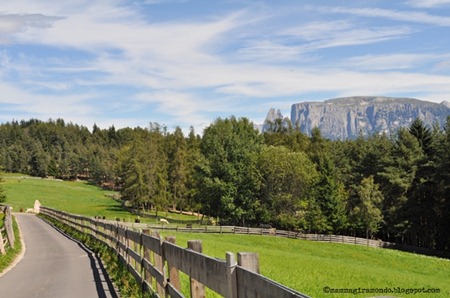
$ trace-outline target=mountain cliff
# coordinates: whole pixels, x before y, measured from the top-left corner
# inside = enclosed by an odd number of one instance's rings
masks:
[[[423,120],[426,125],[431,126],[436,123],[443,125],[450,114],[450,102],[435,103],[409,98],[377,97],[369,96],[367,97],[351,97],[331,99],[323,102],[303,102],[292,105],[291,114],[291,122],[294,127],[299,127],[301,131],[309,135],[314,127],[318,127],[321,131],[323,136],[332,139],[350,139],[355,138],[361,133],[365,135],[379,133],[385,133],[389,134],[394,132],[401,127],[409,126],[415,118],[419,118]]]
[[[289,127],[291,120],[287,117],[283,117],[283,116],[280,110],[276,110],[273,108],[271,108],[268,113],[266,117],[265,122],[261,127],[263,127],[259,130],[262,132],[269,131],[275,131],[283,129],[287,129]]]

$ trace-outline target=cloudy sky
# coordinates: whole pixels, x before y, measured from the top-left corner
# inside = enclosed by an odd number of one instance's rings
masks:
[[[44,120],[62,118],[91,128],[94,123],[101,127],[148,126],[148,122],[159,122],[171,129],[178,125],[185,129],[192,125],[199,133],[217,117],[243,116],[262,124],[269,107],[279,108],[288,116],[291,104],[308,100],[320,101],[336,97],[360,95],[376,95],[410,97],[439,102],[450,99],[450,0],[348,1],[285,0],[269,1],[233,0],[224,1],[190,0],[72,0],[68,1],[32,0],[2,1],[0,8],[0,122],[33,118]]]

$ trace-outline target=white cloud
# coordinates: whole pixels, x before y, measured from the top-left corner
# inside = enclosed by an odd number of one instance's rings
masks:
[[[450,0],[411,0],[407,2],[414,7],[427,8],[439,7],[443,6],[448,5],[450,4]]]
[[[44,29],[50,27],[57,21],[62,19],[59,17],[48,16],[41,14],[0,14],[0,43],[6,43],[10,42],[10,38],[12,34],[25,31],[28,29],[33,28]]]
[[[358,8],[336,7],[321,7],[319,8],[313,8],[313,11],[317,9],[323,12],[330,13],[337,13],[354,15],[368,17],[375,17],[399,21],[415,23],[420,23],[445,27],[450,26],[450,17],[446,16],[433,15],[425,12],[417,11],[407,11],[391,10],[379,8]]]
[[[377,70],[381,71],[394,70],[404,70],[409,69],[416,68],[425,64],[429,64],[444,59],[449,55],[425,54],[410,54],[400,53],[398,54],[370,55],[358,56],[352,57],[343,61],[341,64],[344,66],[358,69],[363,70]]]

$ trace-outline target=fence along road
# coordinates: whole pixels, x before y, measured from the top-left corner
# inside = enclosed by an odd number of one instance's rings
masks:
[[[29,214],[15,214],[20,226],[26,250],[22,260],[11,270],[0,277],[0,297],[63,297],[67,298],[92,297],[117,297],[111,284],[99,261],[92,252],[80,244],[68,238],[36,216]]]
[[[237,261],[234,253],[226,252],[226,261],[210,257],[201,253],[201,248],[198,242],[191,241],[188,248],[183,248],[174,244],[174,237],[169,237],[164,241],[156,234],[152,235],[107,222],[59,211],[41,206],[40,212],[74,228],[81,232],[89,234],[108,245],[115,250],[121,260],[145,291],[156,291],[160,297],[184,297],[190,293],[181,293],[179,271],[183,272],[188,275],[191,281],[190,297],[201,298],[205,297],[204,286],[223,296],[233,298],[241,297],[252,298],[276,297],[281,298],[304,298],[309,297],[286,287],[259,274],[258,255],[251,253],[238,253]]]

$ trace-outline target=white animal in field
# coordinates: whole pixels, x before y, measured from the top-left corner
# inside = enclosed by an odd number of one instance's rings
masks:
[[[34,213],[34,209],[32,208],[28,208],[26,211],[26,213]]]
[[[161,224],[169,224],[169,222],[165,219],[161,218],[160,220]]]

